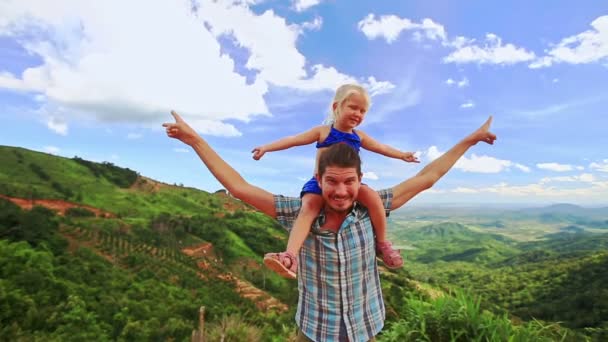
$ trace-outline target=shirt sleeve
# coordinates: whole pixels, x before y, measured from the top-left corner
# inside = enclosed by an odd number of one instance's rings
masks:
[[[390,214],[390,209],[392,204],[393,194],[392,188],[387,188],[389,189],[378,190],[377,192],[379,195],[383,203],[385,210],[386,216],[387,218]]]
[[[286,197],[282,195],[274,195],[274,201],[276,213],[276,219],[286,230],[290,231],[300,210],[301,206],[301,199],[293,197]]]

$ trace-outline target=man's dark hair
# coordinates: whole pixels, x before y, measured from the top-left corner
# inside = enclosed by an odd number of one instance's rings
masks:
[[[328,166],[346,168],[355,168],[358,176],[361,177],[361,160],[357,151],[349,145],[345,143],[340,143],[330,146],[320,154],[318,169],[319,177],[322,177]]]

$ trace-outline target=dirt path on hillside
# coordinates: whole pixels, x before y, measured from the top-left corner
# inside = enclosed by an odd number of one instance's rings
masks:
[[[182,249],[182,253],[192,258],[196,263],[198,270],[193,269],[199,278],[208,281],[215,281],[213,278],[232,283],[235,287],[236,292],[243,298],[250,300],[261,310],[273,310],[279,312],[287,312],[288,306],[266,292],[258,288],[251,283],[240,278],[230,273],[225,273],[221,272],[222,266],[217,264],[217,260],[211,243],[202,243],[202,244],[189,247]],[[100,238],[98,234],[93,234],[85,240],[82,239],[83,234],[75,230],[62,227],[59,232],[68,240],[69,245],[68,250],[73,252],[80,246],[89,248],[97,254],[116,266],[121,267],[116,254],[106,251],[99,246]],[[139,251],[148,253],[162,260],[164,254],[159,252],[157,248],[148,245],[138,247]],[[129,243],[122,241],[122,248],[125,250],[130,250]],[[165,260],[169,263],[173,260]]]
[[[288,306],[266,292],[256,287],[251,283],[241,279],[229,273],[216,273],[214,277],[234,284],[237,292],[241,297],[250,300],[255,303],[260,310],[274,310],[278,312],[287,312]],[[11,201],[23,209],[30,210],[35,206],[43,206],[56,212],[60,215],[65,215],[66,211],[71,208],[83,208],[89,210],[99,217],[105,217],[110,218],[115,216],[114,214],[94,207],[61,200],[51,199],[29,199],[6,196],[0,194],[0,197]],[[213,245],[209,243],[202,244],[183,248],[181,252],[197,261],[197,265],[199,270],[198,275],[201,279],[209,280],[209,276],[202,273],[211,271],[212,265],[217,263],[217,259],[213,251]],[[113,264],[118,265],[117,261],[112,253],[108,253],[101,251],[97,245],[98,241],[94,238],[90,240],[83,241],[75,237],[79,234],[62,229],[60,229],[60,233],[68,240],[69,245],[68,249],[73,252],[80,246],[89,248],[99,255]],[[223,197],[224,209],[232,212],[238,209],[242,210],[246,209],[253,211],[252,209],[240,204],[233,199],[226,195],[221,197]],[[155,248],[150,248],[149,252],[154,255],[158,254]],[[153,187],[152,191],[157,190],[156,184],[151,184]]]
[[[30,210],[35,206],[42,206],[57,212],[60,215],[65,215],[66,210],[73,208],[83,208],[95,213],[96,216],[101,217],[114,218],[115,214],[93,207],[76,203],[66,201],[62,200],[52,199],[29,199],[13,197],[8,196],[0,194],[0,198],[3,198],[9,200],[17,205],[23,209]]]
[[[225,281],[234,283],[237,293],[242,297],[250,300],[255,303],[260,310],[274,310],[280,312],[285,312],[289,309],[284,303],[273,297],[268,293],[258,288],[251,283],[237,277],[230,273],[218,273],[215,277]],[[216,257],[213,251],[213,245],[207,242],[198,245],[187,247],[182,249],[183,253],[196,259],[198,267],[203,271],[209,273],[212,269],[211,262],[215,263]],[[209,276],[200,274],[205,279],[209,279]]]

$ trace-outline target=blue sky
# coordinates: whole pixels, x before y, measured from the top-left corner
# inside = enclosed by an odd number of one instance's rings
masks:
[[[511,1],[507,2],[298,0],[294,1],[102,1],[2,1],[0,5],[0,145],[18,146],[64,156],[111,162],[164,182],[182,184],[210,191],[221,188],[190,149],[165,136],[160,124],[170,120],[169,111],[175,108],[249,181],[277,194],[297,195],[302,184],[313,174],[314,145],[266,154],[261,161],[251,160],[251,148],[320,124],[325,119],[335,88],[345,82],[360,82],[371,92],[373,104],[361,128],[376,139],[400,149],[418,152],[422,164],[409,164],[363,151],[365,182],[376,189],[391,186],[411,176],[483,122],[490,115],[494,115],[493,131],[499,136],[495,146],[477,145],[437,185],[412,203],[504,203],[545,204],[565,202],[587,205],[608,205],[608,121],[605,111],[608,105],[608,1],[552,2]]]

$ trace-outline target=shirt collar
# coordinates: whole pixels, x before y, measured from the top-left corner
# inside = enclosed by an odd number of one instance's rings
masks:
[[[351,216],[357,218],[361,217],[363,210],[361,209],[365,209],[358,201],[354,201],[350,212],[345,216],[344,220],[349,219],[347,218]],[[317,232],[324,223],[325,223],[326,219],[325,209],[323,208],[322,208],[312,228],[317,230]]]

